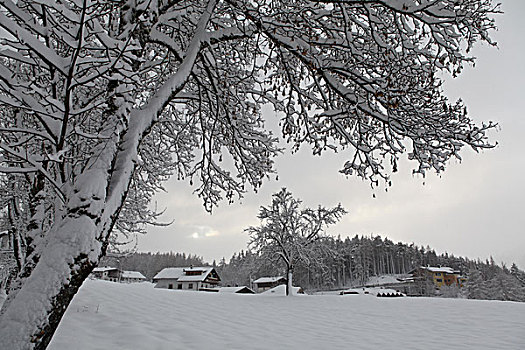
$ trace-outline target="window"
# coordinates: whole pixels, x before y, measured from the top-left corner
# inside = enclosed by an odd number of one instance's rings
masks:
[[[193,289],[193,283],[189,283],[188,288],[189,289]]]
[[[170,283],[168,286],[168,289],[173,289],[173,284]]]
[[[444,280],[440,279],[436,279],[437,282],[442,282]]]
[[[436,276],[441,276],[441,273],[436,273]]]
[[[177,289],[182,289],[182,283],[180,283],[177,285]]]

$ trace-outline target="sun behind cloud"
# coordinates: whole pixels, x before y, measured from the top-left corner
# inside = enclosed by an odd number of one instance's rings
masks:
[[[190,236],[191,238],[196,239],[200,239],[205,238],[218,236],[220,235],[219,231],[216,230],[208,226],[195,226],[196,231],[193,232]]]

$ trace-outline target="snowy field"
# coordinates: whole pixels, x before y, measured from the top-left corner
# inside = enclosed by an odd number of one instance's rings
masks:
[[[150,283],[127,284],[87,280],[72,302],[49,348],[53,350],[86,349],[298,349],[419,349],[525,350],[525,303],[428,298],[379,298],[369,295],[330,295],[285,297],[278,295],[246,295],[219,293],[191,292],[154,289]]]

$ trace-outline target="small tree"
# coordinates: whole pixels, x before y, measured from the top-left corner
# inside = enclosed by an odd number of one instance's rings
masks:
[[[275,258],[285,264],[287,275],[287,282],[286,295],[290,295],[293,282],[293,272],[295,264],[300,261],[310,262],[309,260],[315,259],[316,245],[323,236],[324,230],[328,225],[336,223],[346,212],[340,204],[332,209],[327,209],[321,206],[316,209],[305,208],[301,209],[301,201],[295,198],[283,187],[279,192],[272,196],[272,204],[268,207],[262,206],[258,217],[261,221],[261,225],[257,227],[249,227],[246,231],[250,234],[251,238],[249,245],[259,254],[271,258]]]

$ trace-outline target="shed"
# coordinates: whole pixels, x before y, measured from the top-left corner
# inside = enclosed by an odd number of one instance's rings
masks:
[[[287,283],[287,279],[282,276],[276,276],[274,277],[263,277],[256,279],[258,280],[253,281],[254,287],[255,290],[259,293],[266,291],[275,287],[279,285],[284,285]]]

